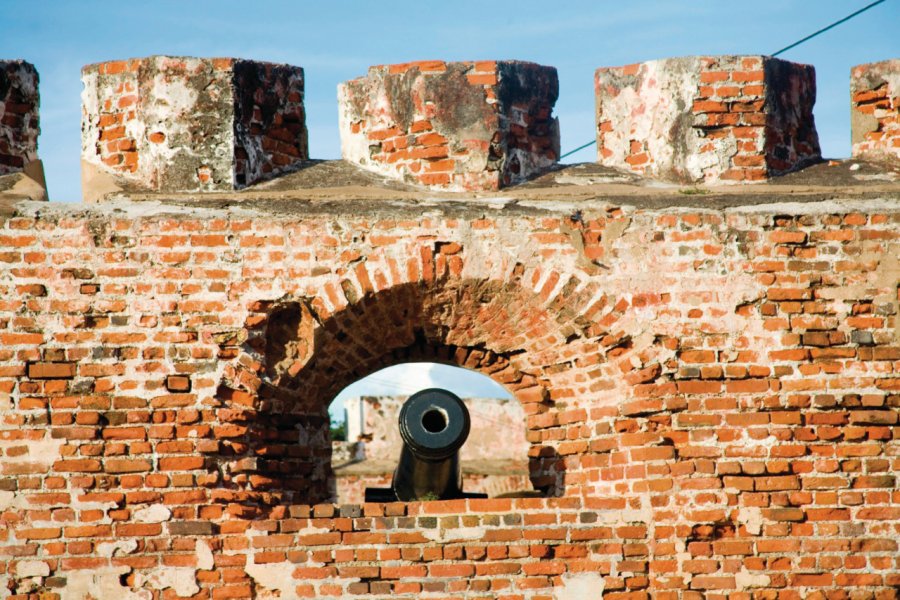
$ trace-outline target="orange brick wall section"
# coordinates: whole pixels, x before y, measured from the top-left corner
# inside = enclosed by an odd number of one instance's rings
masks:
[[[125,204],[89,210],[58,205],[24,209],[0,222],[0,576],[12,598],[131,597],[144,589],[161,598],[362,597],[582,598],[588,593],[615,598],[691,598],[710,595],[744,598],[848,597],[896,598],[900,577],[898,256],[900,211],[888,203],[782,205],[772,208],[643,210],[588,204],[574,214],[548,200],[538,209],[509,208],[488,218],[461,208],[392,204],[392,209],[348,202],[343,216],[313,212],[284,215],[144,207],[133,215]],[[340,387],[384,365],[424,358],[478,369],[508,387],[524,405],[532,482],[548,497],[332,506],[326,407]]]
[[[819,146],[812,111],[815,100],[815,73],[813,67],[762,56],[705,56],[666,59],[631,65],[598,69],[596,75],[598,160],[601,164],[632,170],[645,176],[688,183],[719,183],[756,182],[820,161]]]
[[[520,61],[472,61],[466,62],[421,61],[410,63],[371,67],[366,77],[353,80],[339,86],[342,155],[345,159],[392,178],[437,189],[464,191],[496,190],[523,181],[555,163],[559,156],[559,128],[551,112],[558,95],[558,79],[554,68]]]
[[[892,162],[900,161],[900,58],[885,61],[855,66],[851,71],[851,122],[852,156]]]
[[[282,174],[309,157],[303,102],[304,76],[300,67],[227,58],[206,59],[186,57],[154,56],[146,58],[106,62],[83,67],[82,78],[85,87],[82,97],[82,158],[86,166],[119,178],[128,188],[172,192],[231,191]]]

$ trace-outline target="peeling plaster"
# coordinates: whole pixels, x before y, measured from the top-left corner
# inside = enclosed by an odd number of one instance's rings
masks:
[[[148,575],[137,573],[135,577],[135,587],[147,587],[159,590],[172,589],[176,595],[189,597],[198,593],[200,589],[196,582],[196,569],[184,567],[165,567],[154,571]]]
[[[171,510],[161,504],[154,504],[134,511],[133,518],[136,522],[154,523],[158,523],[166,521],[171,517]]]
[[[50,569],[48,564],[43,561],[21,561],[16,564],[16,576],[20,578],[37,577],[47,577],[50,573]]]
[[[122,600],[152,600],[153,596],[151,590],[140,590],[135,592],[121,584],[121,577],[131,572],[131,568],[126,566],[93,569],[89,570],[72,570],[65,573],[66,585],[59,589],[60,600],[105,600],[109,599]]]
[[[211,550],[208,544],[202,540],[197,540],[195,550],[197,557],[197,567],[201,570],[210,570],[214,568],[214,558]]]
[[[605,587],[605,580],[602,575],[595,573],[586,573],[566,573],[561,576],[562,585],[558,586],[553,589],[553,600],[586,600],[592,598],[601,598]]]
[[[297,600],[296,589],[297,583],[292,576],[297,566],[289,562],[282,563],[250,564],[245,567],[245,572],[257,583],[256,596],[259,600],[277,599],[284,600]],[[266,589],[261,591],[260,587]]]
[[[130,554],[136,551],[138,547],[137,541],[133,539],[129,540],[122,540],[114,542],[104,542],[97,545],[95,551],[98,556],[109,557],[125,554]]]
[[[747,571],[746,567],[742,567],[740,572],[735,573],[735,582],[737,587],[741,589],[765,587],[769,586],[771,583],[771,577],[764,574],[757,574]]]
[[[762,530],[763,519],[761,509],[758,507],[742,507],[738,510],[737,520],[745,525],[747,532],[753,535],[759,535]]]
[[[482,527],[462,527],[460,528],[454,528],[431,530],[423,531],[423,535],[428,539],[440,543],[447,543],[471,540],[479,540],[484,537],[486,530]]]

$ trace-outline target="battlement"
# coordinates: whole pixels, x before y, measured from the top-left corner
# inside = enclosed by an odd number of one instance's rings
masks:
[[[206,192],[238,189],[283,174],[309,158],[303,99],[304,79],[302,68],[228,58],[205,59],[157,56],[147,58],[107,62],[87,66],[82,70],[83,92],[82,146],[83,176],[88,180],[104,174],[123,179],[127,188],[165,192]]]
[[[29,63],[21,60],[0,60],[0,175],[23,171],[28,164],[37,160],[38,137],[40,132],[39,125],[39,78],[35,67]]]
[[[309,167],[303,68],[237,59],[154,56],[89,65],[82,70],[82,175],[85,198],[90,201],[119,193],[218,193],[240,190]],[[650,180],[705,186],[765,182],[822,161],[813,114],[816,92],[814,68],[765,56],[700,56],[665,59],[595,71],[597,163]],[[440,192],[483,193],[519,185],[557,168],[560,152],[559,123],[552,110],[560,92],[555,68],[519,61],[446,62],[434,60],[371,67],[366,75],[338,86],[338,102],[343,159],[377,175],[370,183],[389,188],[393,182]],[[898,160],[897,59],[854,67],[851,75],[853,156],[893,166]],[[4,64],[0,121],[0,173],[24,172],[37,162],[38,105],[37,72],[21,60]],[[20,194],[37,199],[41,194],[19,189]]]
[[[495,190],[522,182],[554,165],[559,157],[559,126],[551,112],[559,92],[555,68],[517,61],[481,61],[460,63],[424,62],[372,67],[365,77],[347,82],[339,87],[340,120],[343,158],[389,177],[438,189],[461,191]]]
[[[615,68],[602,68],[596,72],[598,160],[601,164],[628,169],[646,176],[685,183],[757,182],[798,169],[821,160],[812,109],[815,102],[815,72],[812,67],[763,56],[719,56],[674,58]]]

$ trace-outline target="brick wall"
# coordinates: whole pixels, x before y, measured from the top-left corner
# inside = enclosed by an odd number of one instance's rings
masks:
[[[900,211],[889,202],[791,204],[721,210],[619,208],[586,202],[578,214],[547,200],[541,210],[509,208],[490,218],[452,206],[421,215],[421,207],[348,205],[342,215],[312,212],[285,215],[113,204],[91,210],[61,205],[27,208],[0,223],[0,577],[14,598],[147,597],[147,592],[203,598],[463,595],[486,598],[683,597],[895,597],[900,581],[900,495],[898,298]],[[482,371],[510,389],[524,406],[532,483],[550,497],[335,507],[321,503],[331,492],[326,406],[341,387],[380,367],[416,359],[435,360]]]
[[[855,66],[851,71],[850,89],[851,97],[851,121],[852,155],[856,157],[895,162],[900,158],[900,58],[885,61]]]
[[[817,162],[821,157],[812,111],[816,92],[814,67],[761,56],[704,56],[666,59],[625,66],[598,69],[595,76],[598,160],[601,164],[628,169],[646,176],[686,183],[716,183],[757,182]]]
[[[27,164],[37,159],[37,147],[39,131],[39,106],[38,73],[32,64],[20,60],[0,60],[0,175],[22,171]]]
[[[343,158],[389,177],[435,188],[460,191],[494,190],[522,181],[554,164],[559,158],[559,127],[551,112],[558,95],[558,80],[555,68],[517,61],[483,61],[446,63],[442,61],[421,61],[410,63],[371,67],[365,77],[345,82],[338,89]]]
[[[288,171],[308,157],[303,96],[303,70],[297,67],[224,58],[212,59],[155,56],[150,58],[105,62],[83,68],[82,159],[91,167],[118,176],[135,188],[169,192],[234,190]]]

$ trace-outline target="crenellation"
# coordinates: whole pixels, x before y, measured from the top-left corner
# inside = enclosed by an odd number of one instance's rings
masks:
[[[0,176],[23,171],[29,164],[37,160],[38,137],[40,132],[39,121],[39,77],[34,65],[22,60],[0,60]]]
[[[521,182],[555,164],[559,157],[559,128],[552,110],[558,95],[558,80],[555,68],[517,61],[483,61],[448,63],[441,61],[421,61],[412,63],[371,67],[365,77],[349,81],[339,86],[338,95],[343,158],[391,178],[437,189],[460,191],[495,190]]]
[[[851,71],[850,85],[851,103],[851,121],[852,155],[856,157],[895,162],[900,158],[900,58],[856,66]]]
[[[87,65],[82,71],[83,90],[82,155],[84,168],[92,173],[99,170],[136,189],[169,192],[205,192],[235,190],[291,171],[309,157],[303,102],[304,81],[302,68],[228,58],[214,59],[156,56],[147,58]],[[90,186],[85,186],[87,197],[92,197]]]
[[[813,67],[764,56],[703,56],[665,59],[622,67],[598,68],[595,77],[598,160],[601,164],[631,170],[647,177],[686,183],[757,183],[822,160],[812,112],[815,101],[815,72]]]

